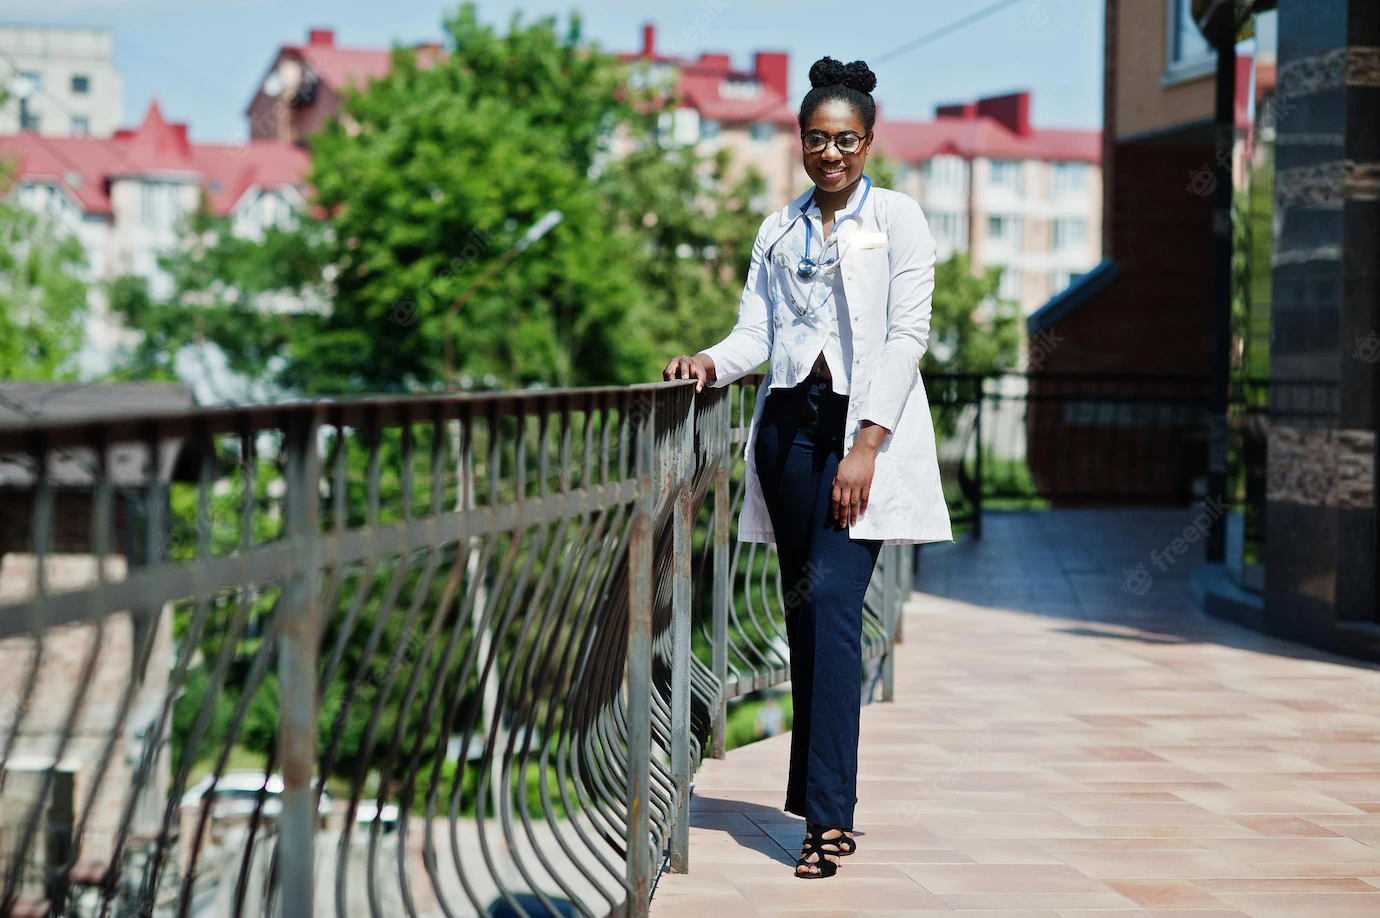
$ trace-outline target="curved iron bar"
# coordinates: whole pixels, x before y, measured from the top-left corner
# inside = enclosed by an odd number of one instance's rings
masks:
[[[528,918],[569,910],[587,918],[645,914],[653,876],[668,848],[673,869],[685,869],[690,780],[701,757],[723,748],[724,709],[732,698],[786,680],[785,615],[800,584],[782,584],[770,548],[733,542],[730,532],[744,497],[741,460],[759,377],[697,394],[685,383],[575,390],[361,399],[0,426],[0,460],[19,456],[35,470],[26,503],[38,573],[30,598],[0,607],[0,653],[21,681],[1,705],[0,798],[19,758],[50,750],[4,849],[0,912],[21,901],[47,901],[51,915],[272,914],[327,899],[336,915],[484,916],[497,902]],[[905,557],[885,550],[865,605],[863,645],[868,660],[886,654],[897,633]],[[58,528],[58,490],[86,501],[91,582],[51,582],[45,574]],[[62,819],[49,816],[64,759],[77,756],[86,785],[61,846]],[[75,689],[54,702],[47,661],[65,654],[79,663]],[[131,652],[122,655],[109,626],[117,615],[130,620]],[[175,524],[196,536],[190,550],[169,542]],[[120,742],[132,743],[134,767],[119,765]],[[101,713],[94,744],[77,730]],[[121,555],[128,570],[108,573]]]

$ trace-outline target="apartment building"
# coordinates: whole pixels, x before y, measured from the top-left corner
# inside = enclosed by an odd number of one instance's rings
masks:
[[[156,296],[168,294],[170,281],[159,265],[159,257],[179,244],[182,220],[200,207],[233,219],[235,230],[250,235],[285,220],[304,203],[303,186],[310,162],[305,151],[290,143],[257,139],[241,145],[191,143],[184,123],[168,123],[155,101],[138,128],[118,130],[109,139],[90,136],[48,137],[31,130],[0,138],[0,155],[15,164],[18,201],[80,240],[86,252],[88,280],[94,283],[129,274],[148,279]],[[123,333],[109,318],[98,288],[94,297],[83,369],[99,371],[108,353],[121,342]]]
[[[0,135],[29,131],[52,137],[79,136],[110,137],[123,121],[122,98],[123,80],[113,61],[113,35],[106,29],[0,25],[0,86],[6,93],[0,108]]]
[[[647,24],[644,28],[641,50],[619,54],[619,58],[633,67],[629,80],[637,88],[648,86],[674,100],[673,110],[662,115],[661,133],[663,144],[693,145],[708,156],[722,149],[731,150],[733,167],[740,174],[753,167],[765,179],[767,188],[756,206],[765,212],[779,207],[796,197],[809,183],[801,165],[795,105],[788,88],[789,55],[781,51],[755,51],[750,69],[734,68],[728,54],[707,51],[692,59],[664,53],[657,48],[655,25]]]
[[[261,81],[246,111],[252,140],[272,140],[303,145],[307,137],[339,114],[346,89],[363,87],[370,80],[384,76],[391,66],[392,50],[377,48],[349,48],[337,45],[334,30],[311,29],[304,44],[282,45]],[[415,46],[419,64],[425,66],[443,52],[439,43],[423,43]]]
[[[944,260],[956,252],[967,253],[974,269],[1002,268],[1000,296],[1019,303],[1025,315],[1033,312],[1100,261],[1102,207],[1100,157],[1101,136],[1099,131],[1035,128],[1030,121],[1031,95],[1025,91],[964,104],[940,106],[931,122],[878,119],[875,150],[899,163],[895,186],[921,202]]]

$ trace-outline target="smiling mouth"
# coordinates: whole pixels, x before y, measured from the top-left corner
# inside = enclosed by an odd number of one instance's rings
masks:
[[[821,168],[821,173],[827,177],[835,177],[844,175],[847,172],[845,168],[832,169],[826,168]]]

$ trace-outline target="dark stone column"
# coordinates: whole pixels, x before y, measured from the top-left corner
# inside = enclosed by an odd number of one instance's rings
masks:
[[[1276,162],[1276,240],[1271,359],[1271,380],[1319,380],[1320,386],[1271,382],[1265,624],[1270,632],[1343,652],[1380,659],[1380,630],[1377,626],[1376,435],[1380,380],[1380,4],[1373,0],[1280,0]]]

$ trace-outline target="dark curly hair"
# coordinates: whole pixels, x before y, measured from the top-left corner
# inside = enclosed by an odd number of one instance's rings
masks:
[[[810,69],[809,76],[812,88],[803,99],[798,117],[799,126],[803,130],[820,105],[832,101],[843,101],[852,106],[864,123],[866,131],[872,132],[876,118],[876,105],[871,93],[878,83],[876,77],[865,62],[861,60],[846,64],[826,56],[814,63]]]

